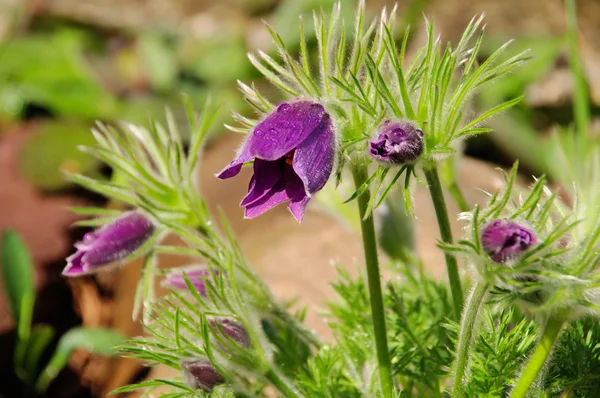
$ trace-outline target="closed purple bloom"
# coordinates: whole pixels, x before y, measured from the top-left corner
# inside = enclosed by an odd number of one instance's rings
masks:
[[[387,120],[380,127],[376,136],[369,142],[369,151],[372,157],[383,163],[400,165],[415,161],[421,154],[423,150],[423,131],[419,130],[411,123],[407,121]]]
[[[212,278],[213,274],[209,268],[205,266],[197,266],[189,266],[182,269],[171,271],[173,272],[168,273],[162,283],[162,286],[173,289],[188,290],[188,288],[184,278],[184,273],[200,295],[205,297],[207,296],[206,283]],[[213,271],[215,276],[219,276],[219,270],[215,269]]]
[[[250,181],[248,194],[244,197],[240,205],[245,208],[245,218],[253,218],[284,202],[289,202],[288,207],[297,221],[301,222],[307,205],[312,195],[323,188],[332,172],[335,153],[335,137],[332,121],[322,105],[310,101],[301,100],[289,103],[282,103],[260,123],[256,127],[242,147],[237,157],[216,176],[221,179],[231,178],[239,173],[244,163],[253,161],[254,174]]]
[[[250,344],[250,337],[248,333],[244,327],[238,322],[228,318],[218,318],[216,319],[210,319],[209,323],[212,329],[217,333],[221,333],[226,336],[237,342],[240,346],[248,348]]]
[[[197,390],[201,389],[207,392],[211,392],[216,386],[223,384],[225,380],[212,365],[210,361],[203,359],[194,359],[181,362],[181,365],[183,373],[183,378],[185,382],[189,387]]]
[[[63,271],[64,276],[79,276],[95,272],[116,261],[124,259],[133,253],[139,248],[153,235],[155,228],[151,221],[138,212],[127,212],[114,221],[103,226],[97,230],[84,235],[83,239],[74,245],[77,249],[76,253],[67,258],[67,265]]]
[[[496,262],[502,263],[514,259],[535,244],[537,240],[534,233],[530,230],[510,220],[502,219],[504,220],[496,220],[483,229],[481,236],[481,240],[483,248],[490,257]]]

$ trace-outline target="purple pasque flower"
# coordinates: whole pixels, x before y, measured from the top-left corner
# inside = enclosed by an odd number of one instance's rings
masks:
[[[301,222],[307,205],[312,195],[323,188],[332,172],[335,154],[335,136],[332,121],[321,104],[305,100],[298,100],[288,103],[280,103],[275,110],[256,126],[242,147],[237,157],[216,176],[221,179],[231,178],[239,173],[244,163],[253,162],[254,174],[250,181],[248,193],[241,202],[240,206],[245,208],[245,218],[253,218],[269,210],[278,204],[289,201],[288,207],[297,221]]]
[[[192,359],[181,362],[181,365],[183,373],[183,379],[188,386],[196,390],[201,389],[207,392],[211,392],[215,387],[224,383],[225,381],[224,377],[215,369],[211,362],[205,359]]]
[[[411,122],[400,120],[386,120],[378,129],[376,134],[369,143],[369,151],[371,156],[377,160],[385,164],[393,164],[400,165],[413,162],[420,156],[423,150],[423,131],[415,127]]]
[[[250,346],[250,337],[246,329],[238,322],[232,319],[228,318],[212,318],[214,319],[209,319],[208,323],[214,332],[219,333],[235,341],[241,346],[246,348]]]
[[[69,277],[78,276],[96,272],[108,265],[128,257],[144,244],[155,233],[155,228],[152,222],[140,213],[135,211],[131,211],[123,214],[115,220],[92,232],[85,234],[82,240],[75,243],[76,253],[67,258],[67,265],[64,269],[62,274]]]
[[[211,273],[211,269],[203,265],[192,265],[169,272],[161,283],[163,287],[188,291],[188,287],[184,278],[184,273],[200,295],[206,297],[207,295],[206,284],[214,276],[218,277],[220,273],[218,269],[214,269]]]
[[[495,262],[502,263],[516,258],[525,251],[537,242],[534,232],[523,226],[515,222],[505,219],[502,219],[494,221],[485,227],[481,234],[481,240],[483,249]]]

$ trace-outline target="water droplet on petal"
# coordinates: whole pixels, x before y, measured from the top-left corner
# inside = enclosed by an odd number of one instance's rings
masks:
[[[287,112],[291,109],[291,105],[287,103],[282,103],[277,107],[277,111],[280,112]]]

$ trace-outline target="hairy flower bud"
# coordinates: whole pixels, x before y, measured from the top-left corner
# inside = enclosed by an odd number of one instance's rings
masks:
[[[386,120],[379,128],[376,134],[369,143],[369,151],[371,156],[375,159],[383,163],[400,165],[413,162],[418,159],[423,150],[423,131],[416,128],[411,122],[396,120]]]
[[[289,201],[288,208],[299,223],[302,219],[307,205],[313,194],[323,188],[332,172],[335,155],[335,137],[332,121],[322,105],[304,100],[282,103],[253,129],[236,158],[216,176],[221,179],[231,178],[239,173],[244,163],[253,161],[254,174],[250,182],[248,194],[244,197],[240,205],[245,208],[245,218],[253,218],[269,210],[279,204]]]
[[[116,261],[121,260],[129,256],[139,248],[153,235],[155,228],[151,221],[138,212],[132,211],[124,214],[114,221],[103,226],[97,230],[86,234],[81,241],[75,243],[76,253],[67,258],[67,265],[63,271],[64,276],[79,276],[95,272]]]
[[[510,220],[503,219],[494,221],[482,230],[481,239],[483,248],[488,255],[496,262],[502,263],[516,258],[525,251],[537,242],[534,232]]]
[[[184,273],[188,279],[200,295],[205,297],[207,296],[206,283],[210,283],[210,279],[214,276],[218,277],[220,273],[218,269],[214,269],[211,271],[208,267],[201,265],[192,265],[169,272],[161,284],[164,287],[172,289],[184,290],[187,291],[188,287],[184,278]]]
[[[230,338],[236,342],[241,346],[246,348],[250,346],[250,337],[248,333],[244,327],[238,322],[228,318],[218,318],[209,320],[209,323],[212,329],[217,333],[221,333],[226,336]]]
[[[181,363],[184,381],[190,387],[194,389],[201,389],[207,392],[211,392],[215,387],[224,383],[225,379],[217,371],[208,360],[200,359],[194,359],[192,360],[188,360]]]

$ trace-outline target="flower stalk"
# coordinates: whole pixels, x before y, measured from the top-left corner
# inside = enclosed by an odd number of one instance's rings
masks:
[[[288,381],[277,372],[271,369],[266,372],[265,376],[280,392],[284,394],[285,397],[290,398],[302,398],[302,395],[292,387]]]
[[[438,223],[441,239],[445,244],[452,244],[453,240],[447,208],[443,194],[439,176],[436,166],[423,168],[429,188]],[[462,313],[463,299],[462,289],[455,256],[449,252],[445,252],[445,258],[447,270],[455,311],[456,318],[458,319]]]
[[[372,322],[374,330],[379,370],[382,391],[385,398],[391,398],[393,395],[393,384],[390,359],[387,341],[387,337],[384,308],[380,277],[377,249],[377,244],[373,219],[371,215],[364,219],[370,198],[370,191],[367,189],[362,195],[358,196],[357,200],[359,212],[361,219],[361,231],[367,272],[369,293],[369,298],[371,309]],[[365,165],[356,165],[352,167],[352,172],[355,185],[357,189],[367,181],[368,175]]]
[[[463,379],[466,372],[469,355],[469,351],[473,335],[473,331],[479,310],[489,287],[486,283],[480,283],[476,282],[469,297],[465,312],[460,324],[457,348],[456,353],[456,358],[454,374],[454,382],[452,392],[452,397],[461,397],[461,392]]]
[[[511,394],[511,398],[522,398],[526,397],[530,387],[537,377],[549,356],[556,341],[565,322],[564,316],[554,315],[548,319],[541,336],[539,344],[530,358],[528,363],[524,369],[519,380],[516,385]]]

